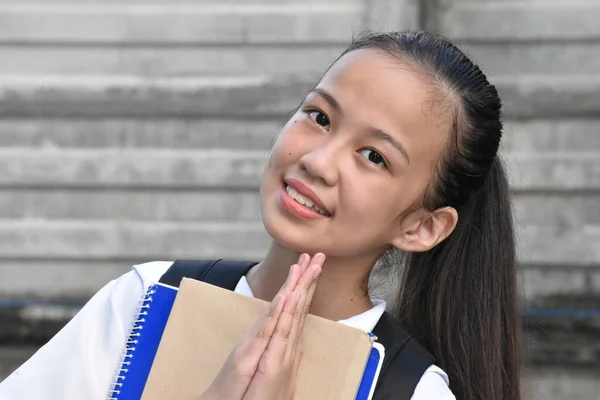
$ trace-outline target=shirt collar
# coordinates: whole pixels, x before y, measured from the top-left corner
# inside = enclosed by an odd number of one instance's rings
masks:
[[[338,322],[367,332],[371,332],[383,314],[386,308],[386,303],[384,300],[376,299],[371,299],[374,305],[374,307],[362,313],[346,319],[337,321]],[[234,291],[237,293],[251,297],[254,297],[251,289],[245,276],[243,276],[238,283]]]

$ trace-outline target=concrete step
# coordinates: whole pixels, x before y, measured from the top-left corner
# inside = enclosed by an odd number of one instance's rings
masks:
[[[148,118],[171,117],[248,117],[253,118],[280,117],[295,109],[316,82],[316,78],[298,76],[282,78],[274,78],[266,76],[232,77],[163,77],[157,78],[126,76],[5,76],[0,78],[0,117],[53,117],[68,116],[85,118],[94,117],[141,117]]]
[[[549,119],[547,120],[508,120],[504,121],[505,128],[502,140],[502,147],[507,153],[522,152],[584,152],[600,150],[600,119]],[[2,122],[0,122],[0,133],[2,130]]]
[[[0,189],[0,219],[21,219],[44,220],[104,220],[160,222],[260,222],[260,209],[258,189],[229,192],[224,190],[207,190],[173,191],[157,189],[153,190],[135,190],[121,189],[113,190],[23,189]]]
[[[440,14],[440,32],[454,39],[468,41],[486,41],[553,40],[562,41],[583,39],[587,40],[600,38],[600,26],[597,22],[597,17],[600,13],[600,4],[593,0],[566,1],[465,1],[443,2]]]
[[[176,117],[249,117],[254,118],[275,117],[279,118],[296,109],[306,94],[318,80],[316,75],[287,77],[251,76],[245,77],[199,77],[157,78],[125,76],[0,76],[0,117],[24,117],[28,118],[53,117],[105,118],[110,117],[143,118]],[[504,113],[506,117],[530,118],[597,117],[597,111],[600,107],[600,75],[522,75],[510,77],[495,77],[491,80],[497,85],[505,105]]]
[[[104,187],[180,189],[208,189],[212,188],[225,189],[256,189],[268,154],[265,150],[249,151],[215,150],[164,150],[160,151],[148,150],[105,149],[101,150],[47,150],[35,151],[11,149],[1,149],[0,154],[0,185],[19,187],[36,187],[57,188],[61,187],[82,188],[100,188]]]
[[[600,186],[600,152],[592,151],[585,153],[570,153],[566,152],[542,153],[514,152],[506,156],[510,179],[512,186],[515,190],[541,190],[550,191],[573,190],[583,191],[590,190],[597,190]]]
[[[583,309],[597,310],[600,296],[600,265],[588,266],[579,266],[571,264],[558,265],[526,264],[521,264],[518,279],[522,309],[566,309],[570,310]]]
[[[195,150],[100,149],[45,149],[39,150],[7,148],[0,150],[0,186],[19,188],[113,188],[208,189],[243,188],[252,189],[257,187],[267,158],[267,150],[229,150],[219,149]],[[574,153],[564,152],[548,153],[526,152],[512,153],[505,156],[510,174],[513,189],[518,191],[539,190],[551,191],[596,190],[600,189],[600,151]]]
[[[203,3],[193,2],[172,4],[163,2],[127,4],[96,2],[84,5],[74,3],[0,4],[0,18],[11,22],[0,26],[0,43],[22,43],[110,44],[220,44],[287,43],[301,42],[322,43],[347,43],[356,29],[360,27],[363,5],[359,0],[334,4],[314,3],[309,6],[301,3],[238,3],[234,5],[217,2]]]
[[[563,400],[567,399],[590,400],[596,400],[600,391],[600,371],[596,368],[568,366],[559,366],[551,367],[537,366],[528,368],[525,372],[523,381],[524,393],[524,400]]]
[[[99,235],[108,238],[112,235],[119,236],[118,225],[141,223],[158,236],[152,240],[161,241],[161,224],[187,225],[191,224],[236,223],[260,223],[260,206],[257,192],[253,189],[231,193],[216,191],[120,190],[61,190],[15,189],[0,191],[0,218],[11,224],[20,218],[41,224],[48,223],[60,231],[63,223],[94,224],[98,222],[118,224]],[[600,197],[594,193],[574,196],[570,193],[558,194],[518,192],[514,197],[515,212],[522,261],[535,264],[562,265],[599,265],[600,255],[595,244],[600,233]],[[37,226],[30,232],[30,225],[13,225],[13,230],[5,233],[16,236],[11,241],[38,237],[40,233]],[[31,251],[42,254],[43,250],[34,250],[24,244],[18,257],[29,257]],[[63,232],[59,241],[70,240],[68,234]],[[65,243],[63,247],[80,246],[76,243]],[[118,253],[118,257],[132,257],[126,253]],[[156,253],[153,257],[162,257],[162,253]]]
[[[154,260],[178,258],[204,258],[223,257],[256,259],[262,256],[269,242],[268,236],[259,222],[213,223],[138,222],[102,221],[70,221],[50,222],[26,220],[18,221],[4,221],[0,225],[0,258],[8,259],[47,260],[56,259],[65,260],[88,259],[102,260],[119,259],[145,259]]]
[[[600,78],[595,75],[541,74],[527,75],[494,77],[490,79],[497,87],[503,102],[504,115],[508,117],[535,118],[542,116],[555,119],[563,117],[575,118],[583,116],[590,117],[597,116],[597,111],[600,106],[600,96],[597,90],[600,86]]]
[[[254,45],[239,45],[149,46],[101,46],[83,45],[67,46],[63,45],[25,46],[0,46],[0,57],[6,61],[0,64],[0,75],[110,75],[159,76],[183,76],[254,75],[265,74],[282,75],[311,73],[317,75],[322,74],[327,68],[341,53],[345,45],[314,44]]]
[[[180,5],[189,5],[191,0],[50,0],[45,3],[57,3],[61,5],[82,6],[96,6],[100,4],[139,6],[150,5],[156,5],[165,6],[173,4]],[[191,3],[209,5],[213,4],[230,5],[248,4],[248,0],[198,0]],[[261,0],[260,4],[274,5],[287,4],[298,4],[300,0]],[[333,4],[340,4],[344,5],[357,3],[357,0],[329,0],[328,3]],[[40,0],[20,0],[19,4],[24,5],[39,6]],[[305,0],[301,3],[309,6],[320,3],[320,0]],[[15,5],[14,0],[0,0],[0,4]]]
[[[600,227],[600,193],[578,193],[574,195],[567,192],[561,194],[535,193],[520,192],[514,195],[515,223],[522,227],[534,226],[548,234],[553,234],[559,236],[572,230],[580,229],[584,231]]]
[[[216,119],[212,118],[196,119],[59,119],[0,119],[0,147],[67,148],[117,148],[198,149],[221,148],[243,150],[266,150],[270,148],[281,126],[287,119],[283,117],[272,119]],[[600,119],[538,119],[534,120],[506,120],[502,144],[505,152],[587,152],[591,150],[600,150]]]
[[[523,226],[518,224],[516,228],[518,253],[520,261],[529,264],[537,264],[559,266],[565,267],[571,265],[596,266],[600,264],[600,249],[598,245],[600,238],[600,230],[598,225],[589,224],[584,226],[570,229],[560,229],[560,233],[554,232],[545,225],[540,226],[532,225]]]
[[[93,119],[89,120],[71,119],[6,119],[0,119],[0,147],[97,148],[107,147],[130,148],[162,148],[185,149],[195,148],[266,149],[270,148],[284,119],[263,120],[243,119],[197,119],[187,120],[163,119],[153,120],[131,119]],[[600,124],[600,120],[594,119],[505,121],[505,133],[503,137],[503,147],[508,151],[588,151],[592,149],[600,149],[600,136],[596,133]]]
[[[500,75],[541,74],[596,74],[600,69],[600,41],[586,40],[568,42],[554,41],[544,42],[536,41],[532,42],[526,41],[498,41],[488,42],[484,41],[473,43],[464,38],[464,42],[457,40],[456,43],[474,62],[478,64],[488,76]]]
[[[210,119],[126,119],[0,119],[0,147],[69,148],[145,148],[168,149],[207,149],[216,148],[236,150],[266,150],[270,148],[284,119]]]
[[[538,310],[537,316],[534,309],[528,313],[534,315],[526,317],[525,324],[527,343],[527,355],[529,359],[541,365],[547,366],[554,365],[558,366],[569,365],[586,365],[596,369],[600,361],[600,319],[598,318],[600,311],[597,306],[599,297],[596,293],[595,297],[588,297],[589,300],[593,300],[596,304],[588,305],[587,309],[573,310]],[[569,308],[568,304],[563,306],[563,308]],[[565,298],[565,302],[571,299]],[[577,301],[577,296],[573,300]]]
[[[34,345],[10,346],[2,345],[0,348],[0,382],[4,380],[9,375],[37,351],[40,345]]]
[[[34,220],[3,220],[0,229],[0,259],[22,260],[135,259],[208,258],[212,257],[259,258],[264,254],[270,241],[260,222],[207,222],[203,223],[119,221],[105,220],[101,221],[79,220],[46,221]],[[600,250],[597,245],[600,238],[600,230],[595,226],[565,230],[559,234],[549,231],[543,226],[517,226],[519,258],[523,263],[559,266],[570,265],[594,266],[600,264]],[[237,243],[233,249],[231,243]]]
[[[142,257],[136,258],[132,257],[119,259],[99,259],[86,258],[71,260],[67,259],[11,260],[2,260],[0,267],[0,275],[2,279],[0,283],[0,308],[5,307],[16,301],[28,301],[43,300],[75,303],[79,306],[110,281],[117,278],[131,270],[133,266],[148,261],[157,261]]]
[[[201,190],[179,191],[158,188],[145,190],[115,189],[108,190],[100,189],[73,190],[67,189],[0,189],[0,220],[24,219],[57,221],[64,220],[107,220],[153,222],[248,222],[260,220],[259,196],[257,188],[232,192],[222,190]],[[600,195],[596,193],[579,193],[575,196],[567,191],[563,193],[530,192],[522,191],[514,194],[513,199],[517,224],[521,226],[537,226],[549,233],[558,235],[572,229],[600,226]]]

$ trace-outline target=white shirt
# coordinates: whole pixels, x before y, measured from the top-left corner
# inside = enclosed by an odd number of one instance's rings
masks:
[[[173,262],[152,262],[136,266],[128,273],[109,283],[100,290],[61,331],[10,376],[0,384],[0,400],[101,400],[106,399],[121,353],[133,322],[135,310],[146,289],[157,281]],[[447,375],[439,368],[432,364],[424,374],[417,386],[412,400],[456,400],[449,388]],[[371,309],[341,322],[368,332],[372,330],[385,310],[385,301],[375,301],[375,306]],[[238,284],[235,291],[249,296],[254,296],[244,276]]]

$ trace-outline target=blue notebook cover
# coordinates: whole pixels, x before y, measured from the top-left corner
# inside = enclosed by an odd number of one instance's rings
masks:
[[[160,283],[150,287],[147,291],[137,313],[137,318],[130,334],[115,381],[108,398],[110,400],[140,400],[155,356],[177,293],[177,289]]]
[[[116,377],[109,393],[108,400],[140,400],[166,325],[177,294],[177,288],[158,283],[149,288],[137,312],[137,317],[128,340]],[[355,400],[371,400],[384,358],[384,347],[378,343],[373,343],[373,347],[369,356],[357,395]]]
[[[376,384],[380,373],[384,358],[385,350],[382,344],[375,342],[370,353],[364,373],[357,393],[356,400],[370,400],[372,399]]]

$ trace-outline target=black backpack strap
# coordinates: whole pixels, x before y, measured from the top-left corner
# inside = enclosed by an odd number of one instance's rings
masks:
[[[381,343],[385,349],[384,360],[374,395],[373,400],[410,400],[414,393],[416,387],[425,372],[435,361],[434,357],[413,338],[409,334],[393,316],[385,312],[373,330],[373,334],[378,338],[377,342]]]
[[[199,280],[206,283],[233,291],[240,280],[258,262],[238,261],[220,260],[177,260],[171,266],[160,278],[159,282],[175,287],[179,287],[183,277]]]

